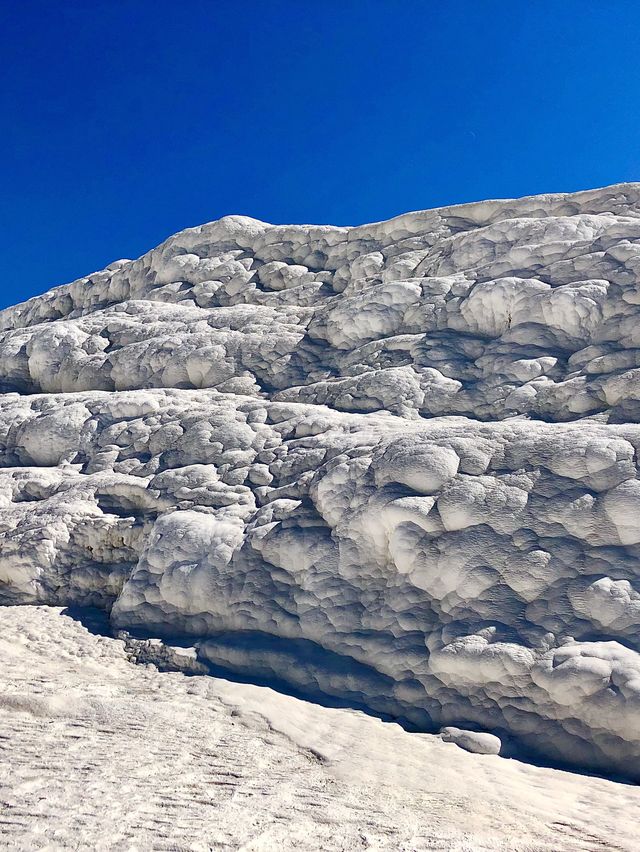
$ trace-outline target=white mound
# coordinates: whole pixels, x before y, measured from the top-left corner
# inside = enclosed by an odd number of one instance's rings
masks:
[[[0,602],[93,605],[107,609],[115,628],[154,635],[192,637],[200,662],[250,677],[288,685],[311,697],[331,696],[434,732],[445,726],[500,738],[503,753],[640,778],[640,487],[636,458],[640,442],[640,186],[624,185],[589,192],[474,204],[401,216],[388,222],[354,228],[275,226],[236,216],[182,232],[136,261],[125,261],[0,314],[0,536]]]

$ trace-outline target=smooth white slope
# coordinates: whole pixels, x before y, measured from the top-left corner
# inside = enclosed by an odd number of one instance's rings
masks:
[[[470,755],[432,736],[410,734],[357,712],[324,708],[261,688],[207,677],[189,677],[129,663],[123,642],[95,635],[55,608],[36,607],[0,608],[0,650],[3,660],[0,700],[0,844],[3,849],[192,850],[365,850],[476,852],[598,852],[636,849],[640,794],[637,787],[527,765],[497,757]]]

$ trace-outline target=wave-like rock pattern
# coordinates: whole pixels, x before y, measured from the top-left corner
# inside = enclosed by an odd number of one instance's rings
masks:
[[[640,185],[624,185],[582,193],[479,203],[411,214],[363,227],[275,226],[236,216],[179,233],[137,261],[119,261],[105,270],[0,313],[0,601],[6,603],[95,604],[109,609],[115,628],[196,637],[201,659],[248,676],[277,679],[309,694],[333,695],[429,729],[457,724],[498,734],[511,752],[637,778],[640,755],[640,352]]]

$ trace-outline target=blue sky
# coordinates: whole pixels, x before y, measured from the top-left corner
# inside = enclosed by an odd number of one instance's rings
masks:
[[[0,106],[4,127],[0,139],[4,257],[0,306],[10,304],[100,268],[118,257],[136,257],[178,230],[234,212],[276,222],[324,222],[354,224],[386,218],[408,210],[478,199],[580,189],[640,178],[640,3],[635,0],[511,0],[316,0],[181,0],[84,0],[3,2],[0,9]]]

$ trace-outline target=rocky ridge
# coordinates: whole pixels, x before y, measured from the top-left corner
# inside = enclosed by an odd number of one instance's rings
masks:
[[[235,216],[181,232],[136,261],[125,261],[0,313],[0,603],[94,604],[109,610],[114,629],[194,639],[200,661],[253,678],[275,679],[310,695],[330,695],[431,731],[446,725],[499,736],[508,752],[636,778],[640,748],[640,546],[640,185],[629,184],[581,193],[485,202],[410,214],[363,227],[275,226]]]

